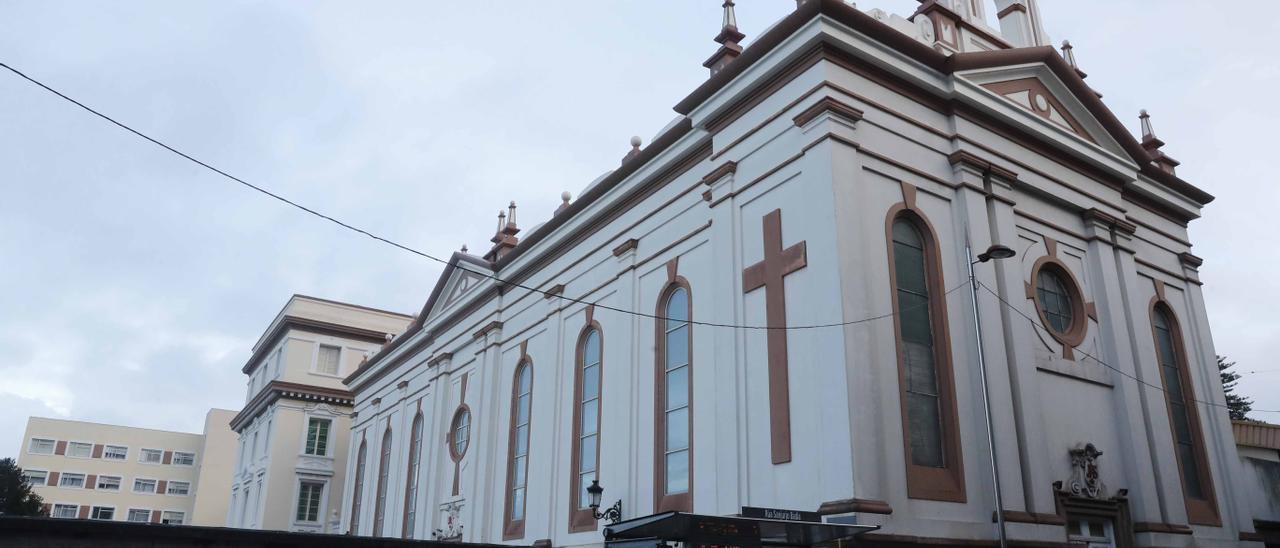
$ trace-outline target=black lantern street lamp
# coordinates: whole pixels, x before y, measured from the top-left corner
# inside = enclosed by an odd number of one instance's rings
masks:
[[[620,499],[613,505],[602,513],[598,511],[604,489],[599,485],[598,480],[593,480],[591,485],[587,489],[589,497],[589,506],[592,511],[594,519],[599,520],[604,519],[608,520],[610,524],[615,524],[621,521],[622,502]]]

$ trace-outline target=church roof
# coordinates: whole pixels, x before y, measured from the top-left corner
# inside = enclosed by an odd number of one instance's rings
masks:
[[[521,239],[519,244],[492,262],[465,254],[454,254],[423,309],[403,335],[388,344],[344,381],[348,385],[422,329],[436,306],[459,261],[468,261],[494,273],[500,272],[536,247],[542,241],[694,130],[692,114],[817,17],[826,17],[882,44],[943,75],[953,75],[961,72],[1041,63],[1064,84],[1072,97],[1081,104],[1138,168],[1140,174],[1201,205],[1212,202],[1212,195],[1158,166],[1156,160],[1103,102],[1098,94],[1084,82],[1084,75],[1049,46],[1012,48],[988,51],[943,53],[841,0],[807,0],[791,13],[770,27],[731,61],[713,72],[711,77],[673,107],[680,116],[648,146],[627,156],[620,167],[590,185],[579,198]],[[761,76],[743,95],[759,93],[770,85],[769,77]],[[671,160],[664,172],[684,166],[699,146],[684,156]],[[933,101],[945,107],[957,100],[934,95]],[[631,200],[624,196],[612,207],[629,207]],[[821,41],[835,40],[822,33]],[[456,315],[461,310],[451,310],[446,315]],[[420,340],[419,344],[429,344],[428,337]]]

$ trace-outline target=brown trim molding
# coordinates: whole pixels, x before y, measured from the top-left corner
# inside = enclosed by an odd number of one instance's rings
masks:
[[[1086,210],[1082,214],[1082,218],[1087,222],[1096,222],[1109,227],[1117,231],[1132,235],[1136,233],[1138,227],[1135,223],[1117,217],[1096,208],[1091,208]]]
[[[589,315],[586,324],[579,333],[574,363],[574,373],[573,424],[571,446],[571,468],[569,476],[569,533],[597,530],[597,522],[591,508],[580,508],[579,496],[581,489],[579,483],[580,473],[583,382],[582,373],[584,366],[584,349],[588,334],[594,330],[599,338],[600,351],[599,378],[600,393],[597,401],[596,440],[597,447],[595,453],[596,461],[595,474],[599,478],[599,466],[602,435],[600,421],[602,414],[603,395],[604,343],[603,331],[598,323]]]
[[[1000,546],[996,540],[982,540],[959,538],[927,537],[912,535],[870,532],[859,536],[859,543],[880,548],[914,548],[932,546],[951,548],[990,548]],[[1080,548],[1080,545],[1064,542],[1014,540],[1010,540],[1007,545],[1017,548]]]
[[[706,185],[710,185],[716,181],[728,175],[736,173],[737,163],[733,161],[726,161],[702,178],[701,182]]]
[[[377,344],[384,344],[388,333],[345,325],[295,316],[285,316],[282,320],[263,340],[241,369],[242,373],[248,374],[256,368],[253,367],[266,357],[269,352],[275,348],[277,342],[292,328],[312,334],[325,335],[358,340],[365,342]]]
[[[907,478],[907,494],[910,498],[957,502],[966,502],[962,446],[959,431],[957,401],[951,351],[952,345],[949,333],[946,293],[937,234],[924,212],[916,207],[916,187],[902,182],[903,201],[888,210],[885,222],[885,236],[892,305],[895,318],[900,318],[893,233],[893,224],[904,217],[915,226],[925,241],[925,272],[929,291],[931,295],[929,310],[933,339],[934,359],[937,378],[945,466],[940,468],[913,464],[910,440],[910,423],[907,402],[907,387],[905,355],[900,321],[893,321],[896,346],[900,409],[904,448],[904,465]]]
[[[1157,522],[1134,522],[1133,527],[1135,533],[1160,533],[1186,535],[1190,535],[1194,533],[1193,529],[1186,525]]]
[[[801,112],[792,119],[796,127],[802,127],[822,114],[830,112],[851,122],[855,123],[863,119],[864,112],[831,96],[826,96]]]
[[[1175,460],[1180,473],[1179,478],[1188,520],[1191,524],[1220,527],[1222,523],[1217,503],[1215,486],[1208,464],[1208,459],[1195,391],[1195,386],[1190,374],[1181,324],[1171,305],[1165,298],[1163,284],[1156,281],[1156,294],[1150,301],[1148,311],[1157,361],[1156,365],[1164,388],[1168,388],[1170,379],[1166,378],[1164,367],[1160,360],[1160,345],[1155,323],[1156,313],[1163,313],[1171,324],[1169,328],[1172,339],[1174,361],[1177,367],[1188,421],[1192,438],[1192,447],[1196,467],[1205,495],[1204,499],[1192,498],[1188,492],[1186,482],[1185,463],[1177,451],[1176,426],[1174,422],[1173,404],[1166,390],[1164,396]]]
[[[612,252],[614,257],[620,257],[628,251],[636,250],[638,247],[638,240],[635,238],[630,238],[614,248]]]
[[[1018,177],[1017,173],[1011,170],[1001,167],[993,162],[984,159],[970,152],[963,150],[959,150],[952,153],[947,156],[948,162],[952,165],[966,165],[974,168],[986,174],[990,174],[1002,178],[1011,183],[1017,181]]]
[[[1063,516],[1057,514],[1039,513],[1011,510],[1003,510],[1005,522],[1024,523],[1061,526],[1065,525],[1067,521]],[[996,523],[997,521],[995,512],[993,510],[991,519],[992,523]]]
[[[238,432],[246,426],[266,408],[280,399],[288,399],[302,401],[320,402],[340,406],[349,407],[353,405],[354,401],[352,393],[344,390],[334,389],[281,381],[270,381],[263,388],[229,423],[231,429]]]
[[[1093,303],[1085,300],[1082,286],[1068,265],[1058,257],[1058,242],[1052,238],[1043,236],[1046,254],[1035,261],[1031,269],[1030,280],[1025,283],[1026,297],[1033,301],[1040,323],[1046,333],[1062,346],[1062,357],[1073,362],[1075,358],[1073,349],[1083,342],[1087,334],[1090,319],[1097,321],[1096,308]],[[1051,325],[1038,294],[1038,277],[1043,269],[1047,269],[1058,276],[1068,287],[1072,316],[1072,323],[1066,331],[1060,332]]]
[[[830,515],[852,513],[865,513],[887,515],[893,514],[893,510],[887,501],[871,499],[851,498],[824,502],[819,506],[817,513],[824,515]]]
[[[686,319],[693,319],[693,294],[688,280],[677,274],[678,256],[667,263],[668,282],[662,289],[656,302],[655,318],[654,451],[654,513],[672,511],[693,512],[694,457],[693,415],[694,411],[693,390],[693,324],[685,322],[687,338],[686,344],[687,360],[687,418],[688,484],[685,493],[666,494],[666,405],[667,401],[666,380],[667,335],[666,330],[667,303],[674,291],[684,289],[686,297]]]

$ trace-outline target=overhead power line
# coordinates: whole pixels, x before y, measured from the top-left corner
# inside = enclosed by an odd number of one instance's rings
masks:
[[[447,260],[413,248],[336,218],[233,175],[129,126],[47,85],[0,61],[0,66],[27,81],[134,135],[238,184],[297,209],[387,245],[442,264],[449,264]],[[657,320],[665,320],[669,318],[655,314],[633,311],[567,296],[503,279],[491,273],[470,269],[458,262],[458,266],[464,270],[495,281],[506,286],[516,287],[548,297],[553,297],[576,304],[593,305],[597,308]],[[796,326],[774,326],[742,325],[686,319],[686,323],[711,327],[751,330],[805,330],[849,326],[893,317],[895,313],[892,312],[850,321]],[[946,292],[946,296],[965,286],[967,282]]]
[[[1103,366],[1148,388],[1167,393],[1164,387],[1152,384],[1111,365],[1100,359],[1076,347],[1074,351]],[[1000,303],[1028,321],[1035,329],[1044,330],[1048,334],[1048,328],[1042,325],[1039,320],[1026,314],[982,282],[977,282],[980,287],[995,297]],[[1227,405],[1200,400],[1193,397],[1194,402],[1214,407],[1229,409]],[[1252,409],[1249,411],[1254,411],[1266,413],[1280,413],[1280,410]]]
[[[235,176],[196,158],[155,138],[149,136],[47,85],[0,61],[0,66],[27,81],[134,135],[236,183],[297,209],[387,245],[442,264],[448,265],[449,261],[413,248],[338,219]],[[575,303],[594,306],[601,309],[658,320],[669,319],[659,315],[633,311],[588,301],[505,280],[491,273],[478,271],[459,265],[462,269],[508,286],[517,287],[535,293]],[[750,330],[804,330],[850,326],[894,317],[895,313],[892,312],[851,321],[795,326],[759,326],[700,321],[689,319],[684,321],[693,325]],[[1087,358],[1149,388],[1165,392],[1164,388],[1144,381],[1117,368],[1085,352],[1079,351]],[[986,285],[979,282],[980,286],[1017,314],[1025,318],[1037,329],[1047,329],[1034,319],[1022,312]],[[968,285],[967,281],[946,291],[943,298]],[[1198,403],[1223,408],[1228,406],[1192,398]],[[1280,410],[1251,409],[1258,412],[1280,413]],[[1270,372],[1270,370],[1250,371],[1250,373]],[[927,302],[915,306],[927,306]]]

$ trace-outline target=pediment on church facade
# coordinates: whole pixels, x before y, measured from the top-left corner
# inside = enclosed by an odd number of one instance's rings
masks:
[[[441,275],[424,309],[421,317],[425,320],[430,320],[454,308],[481,287],[489,285],[493,280],[489,277],[493,271],[483,260],[456,252]]]
[[[1090,111],[1088,107],[1072,91],[1048,66],[1041,64],[959,72],[956,77],[970,81],[983,90],[1017,107],[1024,112],[1121,157],[1131,157],[1124,147]]]

